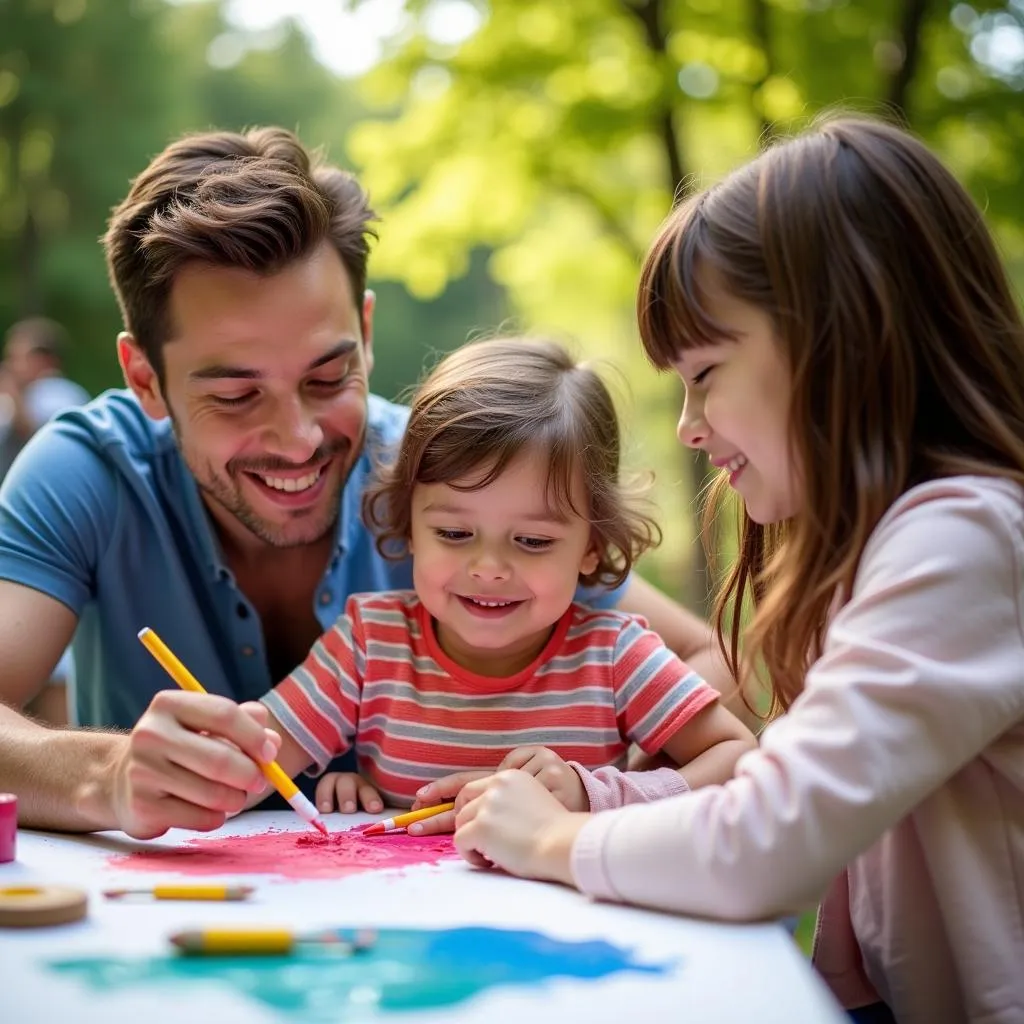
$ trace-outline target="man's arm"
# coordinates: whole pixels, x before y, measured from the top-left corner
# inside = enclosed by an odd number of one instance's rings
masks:
[[[96,798],[104,788],[115,752],[123,745],[125,737],[95,733],[60,731],[46,728],[20,714],[21,709],[39,696],[74,632],[77,617],[64,604],[36,590],[7,581],[0,581],[0,789],[16,793],[19,798],[19,820],[23,825],[74,830],[89,830],[115,827],[115,823]]]
[[[712,628],[704,621],[686,609],[634,572],[618,605],[620,611],[644,617],[653,631],[659,634],[665,644],[722,695],[722,703],[756,735],[765,724],[748,709],[742,698],[736,681],[722,656]]]
[[[69,724],[68,704],[70,696],[67,684],[62,678],[54,677],[36,698],[27,704],[24,711],[34,719],[47,725],[58,726],[65,726]]]
[[[130,735],[45,727],[23,716],[18,710],[41,691],[75,629],[76,615],[60,602],[34,589],[0,580],[0,790],[14,792],[19,798],[19,823],[25,827],[72,831],[121,829],[138,838],[154,838],[173,826],[207,831],[221,826],[228,814],[242,809],[249,793],[264,789],[265,784],[256,759],[269,760],[276,756],[280,738],[265,728],[267,716],[262,707],[243,709],[225,697],[168,690],[159,692]]]

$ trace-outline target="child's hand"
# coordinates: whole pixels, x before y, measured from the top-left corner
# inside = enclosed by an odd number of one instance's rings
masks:
[[[509,769],[520,769],[533,776],[567,809],[574,812],[589,811],[590,805],[586,790],[580,776],[558,755],[547,747],[519,747],[510,752],[499,765],[498,771]]]
[[[457,802],[456,848],[469,863],[478,867],[498,867],[519,876],[574,884],[570,866],[572,846],[578,833],[589,819],[589,815],[569,813],[537,779],[521,771],[502,771],[488,778],[469,784],[463,789]]]
[[[458,794],[467,783],[490,776],[492,771],[469,770],[448,775],[425,785],[419,789],[411,810],[416,810],[454,801]],[[407,830],[409,834],[422,836],[454,832],[455,812],[451,810],[410,825]]]
[[[344,813],[354,813],[360,806],[368,812],[375,813],[383,810],[383,803],[377,790],[356,773],[328,772],[319,779],[315,794],[315,805],[320,812],[327,813],[337,809]]]

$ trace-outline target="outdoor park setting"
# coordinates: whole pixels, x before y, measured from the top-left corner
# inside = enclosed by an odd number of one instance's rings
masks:
[[[1024,389],[1024,0],[0,0],[0,1020],[340,1021],[616,1021],[628,1013],[787,1024],[1024,1024]]]
[[[585,0],[568,4],[514,0],[477,4],[469,0],[187,3],[8,0],[4,7],[0,63],[0,322],[37,314],[55,318],[72,331],[67,373],[92,393],[121,384],[112,342],[120,324],[98,245],[110,209],[151,156],[181,132],[281,124],[359,175],[381,220],[368,271],[378,296],[375,392],[391,398],[413,383],[435,355],[501,326],[571,337],[580,355],[610,361],[636,468],[655,470],[665,543],[642,566],[668,591],[701,602],[705,591],[694,578],[701,552],[693,522],[679,514],[706,469],[675,445],[669,425],[679,416],[679,387],[648,372],[638,345],[633,308],[640,261],[678,190],[712,183],[777,132],[797,131],[822,110],[838,106],[902,118],[940,153],[981,203],[1018,281],[1024,279],[1024,106],[1024,9],[1018,2],[952,3],[942,0]]]

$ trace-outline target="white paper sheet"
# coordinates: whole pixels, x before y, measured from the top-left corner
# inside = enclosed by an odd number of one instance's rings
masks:
[[[539,985],[492,987],[463,1002],[425,1011],[353,1014],[320,1007],[318,1020],[378,1020],[386,1024],[470,1024],[571,1022],[628,1024],[643,1020],[759,1024],[841,1024],[845,1019],[789,936],[776,925],[732,926],[594,903],[563,887],[513,879],[496,872],[476,871],[460,860],[329,880],[289,881],[269,876],[234,876],[234,880],[257,886],[255,897],[243,903],[115,902],[102,897],[102,889],[184,880],[171,872],[152,874],[114,869],[106,862],[115,853],[179,844],[196,834],[176,831],[152,843],[136,843],[118,832],[76,837],[20,832],[17,862],[0,866],[0,885],[67,884],[90,891],[90,916],[81,923],[45,929],[0,929],[0,1024],[206,1024],[297,1024],[298,1017],[274,1009],[264,1001],[215,982],[116,986],[103,993],[49,967],[50,962],[89,957],[147,958],[172,956],[168,935],[187,928],[218,925],[285,925],[302,931],[353,926],[444,928],[471,924],[538,931],[563,940],[602,940],[629,951],[639,963],[675,964],[663,974],[621,972],[597,979],[558,978]],[[291,813],[250,812],[232,820],[214,836],[256,834],[271,828],[300,831],[303,824]],[[346,828],[368,817],[328,815],[331,829]]]

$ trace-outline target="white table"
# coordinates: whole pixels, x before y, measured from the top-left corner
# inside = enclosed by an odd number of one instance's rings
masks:
[[[18,861],[0,866],[0,886],[70,884],[90,891],[89,915],[83,922],[44,929],[0,929],[0,1020],[5,1024],[207,1024],[311,1024],[336,1020],[375,1020],[388,1024],[453,1024],[459,1022],[538,1024],[627,1024],[639,1020],[752,1024],[841,1024],[846,1020],[787,933],[776,925],[724,925],[594,902],[568,889],[474,870],[459,859],[392,872],[370,872],[339,879],[284,881],[266,875],[234,879],[258,886],[254,899],[243,903],[114,902],[101,896],[102,889],[184,879],[168,871],[158,876],[109,866],[110,855],[142,847],[120,833],[68,836],[21,831],[18,836]],[[564,941],[604,940],[625,950],[639,963],[669,965],[663,973],[616,972],[594,980],[561,977],[535,984],[490,987],[458,1004],[407,1012],[341,1009],[336,991],[303,1015],[275,1008],[253,991],[274,967],[258,962],[246,984],[227,985],[221,978],[115,983],[98,990],[74,974],[54,969],[53,962],[107,957],[126,963],[163,963],[173,956],[167,935],[200,924],[282,924],[304,931],[351,926],[444,928],[467,925],[533,930]],[[291,813],[250,812],[228,823],[217,835],[259,833],[271,828],[300,829],[303,825]],[[154,843],[173,846],[196,836],[176,830]],[[331,815],[330,828],[342,829],[367,817]],[[205,960],[203,970],[220,970],[220,961]]]

